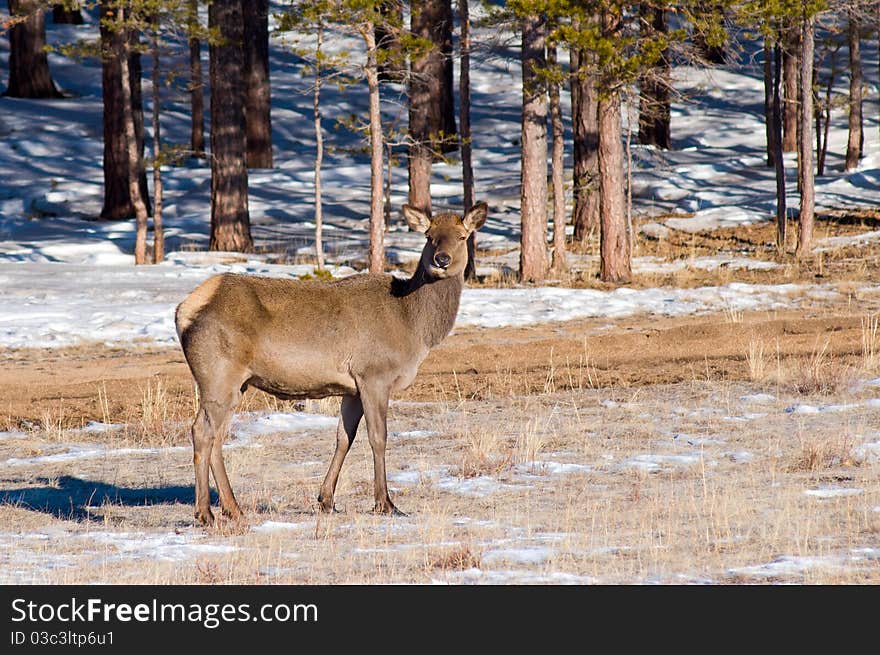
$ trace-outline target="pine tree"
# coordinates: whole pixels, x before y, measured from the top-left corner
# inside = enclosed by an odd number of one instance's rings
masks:
[[[209,28],[216,31],[219,39],[210,45],[211,177],[211,250],[248,252],[253,249],[248,208],[248,175],[247,171],[244,102],[244,55],[241,44],[244,36],[241,0],[213,0],[209,7]]]
[[[9,97],[22,98],[61,98],[62,94],[57,89],[50,73],[46,52],[45,17],[43,6],[38,0],[8,0],[8,4],[12,26],[9,32],[10,49],[9,54],[9,77],[5,95]]]

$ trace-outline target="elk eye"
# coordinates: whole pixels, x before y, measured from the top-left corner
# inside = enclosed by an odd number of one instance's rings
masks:
[[[464,236],[459,237],[459,240],[465,240],[469,237],[466,235]]]

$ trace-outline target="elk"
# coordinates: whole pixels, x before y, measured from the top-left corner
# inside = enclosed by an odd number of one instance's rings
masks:
[[[401,210],[410,228],[427,236],[417,268],[408,280],[385,274],[363,274],[332,281],[294,280],[225,273],[213,276],[196,288],[176,309],[175,322],[182,349],[198,389],[199,407],[191,430],[195,476],[195,519],[206,525],[215,521],[210,506],[209,467],[217,487],[224,516],[238,520],[243,515],[229,482],[222,455],[222,446],[233,412],[246,389],[252,386],[285,400],[342,396],[335,451],[317,497],[320,511],[334,512],[334,495],[341,467],[364,417],[374,462],[374,513],[399,514],[388,493],[385,464],[389,396],[410,386],[429,350],[443,340],[453,327],[464,282],[468,236],[485,223],[488,207],[480,201],[463,216],[447,212],[434,216],[407,204]]]

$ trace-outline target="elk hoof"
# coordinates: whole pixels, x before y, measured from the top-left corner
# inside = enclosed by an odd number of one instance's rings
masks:
[[[318,502],[318,510],[323,513],[327,514],[338,513],[338,510],[336,509],[332,498],[326,499],[319,495],[317,500]]]
[[[383,503],[376,503],[371,513],[400,517],[405,517],[409,515],[401,511],[392,504],[389,500]]]
[[[194,515],[197,522],[204,526],[211,526],[214,524],[215,520],[212,512],[208,509],[209,510],[203,511],[197,510]]]
[[[222,515],[227,519],[237,521],[241,521],[244,515],[242,511],[239,507],[235,506],[236,507],[225,508],[225,506],[222,510]]]

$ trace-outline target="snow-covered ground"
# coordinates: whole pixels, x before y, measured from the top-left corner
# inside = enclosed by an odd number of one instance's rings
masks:
[[[45,102],[0,97],[0,346],[63,346],[81,341],[173,343],[172,309],[188,292],[211,273],[229,270],[277,276],[300,276],[312,266],[275,264],[312,253],[312,182],[313,142],[308,83],[285,35],[272,36],[273,132],[276,168],[250,172],[250,212],[259,255],[204,255],[209,231],[209,169],[194,162],[164,169],[167,262],[157,267],[132,267],[133,222],[96,222],[102,203],[101,81],[98,63],[50,55],[51,69],[59,85],[74,97]],[[675,70],[676,88],[689,100],[675,103],[672,114],[673,151],[634,146],[633,208],[638,216],[687,211],[692,217],[665,218],[645,229],[701,230],[768,220],[773,211],[774,181],[763,160],[762,85],[759,65],[707,70],[684,68]],[[537,288],[466,290],[458,325],[525,325],[537,322],[644,313],[674,314],[735,309],[777,308],[836,298],[832,287],[731,285],[691,290],[661,289],[598,291]],[[514,250],[518,241],[519,63],[487,47],[472,61],[474,142],[477,195],[490,203],[490,219],[480,235],[481,247]],[[325,239],[335,275],[347,275],[364,268],[368,239],[369,169],[365,155],[350,152],[359,139],[345,130],[332,129],[332,118],[365,114],[366,94],[360,85],[343,91],[325,88],[326,139],[333,149],[324,166]],[[858,172],[841,173],[846,134],[843,112],[833,114],[827,174],[817,180],[817,206],[823,208],[876,206],[880,184],[876,71],[874,43],[866,43],[865,157]],[[163,87],[163,135],[168,143],[186,144],[189,132],[186,94]],[[417,258],[422,241],[395,216],[387,238],[389,263],[398,264]],[[459,167],[455,163],[435,165],[433,193],[437,206],[459,207],[461,200]],[[83,27],[48,25],[49,42],[56,44],[95,34],[94,16]],[[771,267],[772,263],[738,259],[698,258],[686,265],[707,269]],[[383,111],[389,121],[406,118],[399,101],[400,87],[387,86]],[[406,199],[406,167],[396,167],[392,179],[392,204],[398,208]],[[636,259],[635,272],[672,272],[684,262]],[[358,51],[358,41],[338,35],[328,43]],[[793,160],[788,159],[790,206],[796,206]],[[494,262],[515,266],[516,252]],[[0,41],[0,61],[8,58],[8,41]],[[150,110],[150,80],[144,79],[145,97]],[[819,249],[850,244],[831,240]],[[477,40],[488,44],[489,33],[477,33]],[[179,53],[165,60],[180,65]]]

